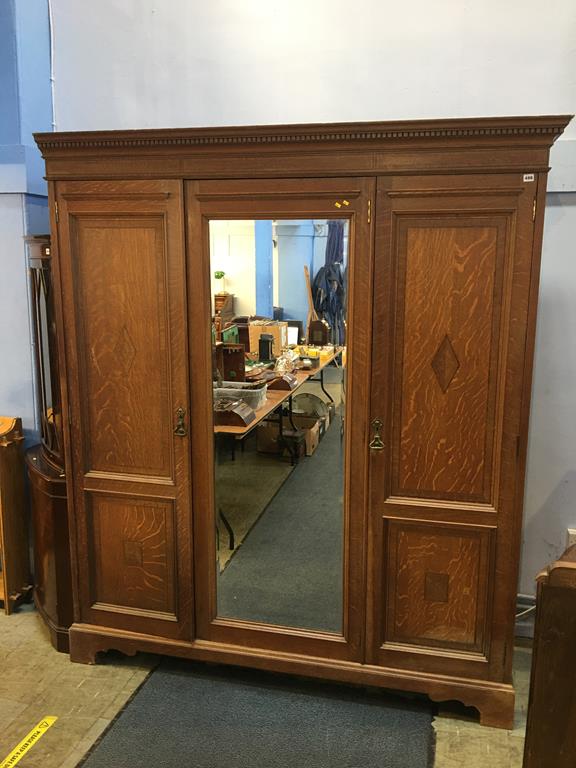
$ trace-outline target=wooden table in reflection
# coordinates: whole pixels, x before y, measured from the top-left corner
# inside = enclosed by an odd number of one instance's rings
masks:
[[[324,387],[324,369],[341,355],[344,348],[339,347],[316,368],[307,371],[299,370],[294,374],[298,380],[298,385],[290,391],[274,390],[268,390],[265,404],[255,411],[255,419],[249,424],[245,426],[229,426],[223,425],[214,427],[215,434],[226,434],[233,435],[240,440],[247,436],[251,431],[288,401],[289,413],[291,413],[291,399],[305,383],[317,381],[320,385],[322,390],[332,403],[333,399]]]
[[[266,400],[263,406],[255,411],[255,418],[250,424],[243,426],[234,426],[222,425],[214,426],[214,435],[227,435],[233,437],[232,448],[232,460],[235,460],[235,447],[236,441],[242,441],[260,424],[265,421],[270,421],[275,414],[277,414],[278,431],[280,441],[283,441],[284,421],[284,404],[287,405],[287,417],[293,430],[297,431],[292,419],[292,398],[305,383],[317,382],[331,403],[335,402],[325,387],[324,380],[324,369],[343,354],[344,347],[336,347],[334,352],[323,360],[318,367],[306,371],[300,370],[295,373],[298,383],[296,387],[291,390],[268,390]],[[224,512],[219,508],[218,514],[227,530],[229,537],[229,548],[234,550],[234,532]],[[298,460],[298,453],[288,445],[292,463],[296,464]]]

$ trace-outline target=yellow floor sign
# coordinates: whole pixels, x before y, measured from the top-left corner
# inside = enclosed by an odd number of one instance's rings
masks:
[[[0,764],[0,768],[11,768],[17,764],[31,747],[32,747],[56,721],[59,718],[52,716],[48,716],[39,722],[24,738]]]

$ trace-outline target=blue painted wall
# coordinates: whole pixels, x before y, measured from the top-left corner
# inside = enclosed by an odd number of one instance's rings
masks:
[[[50,42],[47,0],[0,0],[0,251],[2,262],[3,300],[0,304],[0,358],[11,361],[0,377],[0,413],[22,417],[27,443],[37,440],[28,295],[25,236],[49,232],[44,164],[33,140],[33,132],[50,130],[52,121],[50,77]]]
[[[17,46],[20,114],[21,143],[28,145],[34,145],[32,137],[33,132],[51,131],[52,109],[50,82],[50,42],[48,9],[46,0],[19,0],[15,5],[15,22]]]
[[[45,234],[49,233],[49,222],[48,201],[46,196],[27,194],[24,199],[24,221],[25,231],[28,236],[32,235]]]
[[[46,0],[16,0],[14,4],[15,14],[15,28],[17,51],[18,86],[20,121],[20,143],[26,148],[27,192],[34,195],[47,194],[44,163],[33,139],[33,132],[52,131],[52,104],[50,82],[50,42],[48,8]]]
[[[284,318],[299,320],[305,325],[308,313],[308,306],[307,293],[304,272],[304,265],[308,266],[313,280],[314,234],[313,222],[304,220],[292,221],[283,221],[279,220],[276,227],[278,243],[279,303],[284,309]]]
[[[18,94],[17,48],[15,29],[15,17],[14,4],[12,0],[0,0],[0,145],[16,145],[20,143],[20,128]]]
[[[46,0],[0,0],[0,193],[15,193],[39,195],[47,195],[47,190],[44,175],[44,165],[33,138],[33,132],[52,130],[52,115],[50,77],[50,43],[48,9]]]
[[[255,224],[256,294],[256,314],[272,318],[273,312],[273,257],[272,220],[256,220]]]
[[[312,220],[276,220],[276,232],[278,243],[278,255],[279,305],[284,309],[284,318],[301,320],[305,324],[308,313],[308,303],[304,272],[304,265],[308,266],[312,281],[317,270],[324,262],[326,239],[326,232],[317,233]],[[256,314],[272,317],[273,312],[273,262],[272,221],[255,221],[256,256]]]

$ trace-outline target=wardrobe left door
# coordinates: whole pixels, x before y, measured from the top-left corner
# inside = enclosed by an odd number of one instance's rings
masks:
[[[69,416],[66,428],[75,600],[75,622],[162,637],[188,639],[192,637],[192,615],[188,374],[182,184],[174,180],[117,182],[59,182],[56,186],[59,267],[65,363],[65,394]]]

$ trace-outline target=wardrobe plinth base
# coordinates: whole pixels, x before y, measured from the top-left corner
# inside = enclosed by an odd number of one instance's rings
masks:
[[[458,701],[469,707],[475,708],[479,714],[479,721],[482,726],[512,730],[514,726],[515,694],[513,685],[495,684],[491,686],[483,684],[481,688],[477,685],[472,686],[467,690],[461,689],[459,696],[454,695],[449,699]],[[445,694],[445,690],[441,689],[437,692],[433,689],[426,692],[432,700],[441,703],[448,700]]]
[[[425,694],[435,702],[456,701],[477,709],[480,715],[480,724],[488,726],[509,729],[513,727],[515,693],[511,684],[465,678],[452,678],[448,676],[367,665],[349,661],[319,658],[287,653],[235,646],[203,640],[191,642],[175,640],[84,624],[73,624],[70,630],[70,657],[73,662],[91,664],[96,663],[98,653],[113,650],[132,656],[139,652],[152,653],[199,661],[232,665],[351,684],[381,687],[393,690]]]

